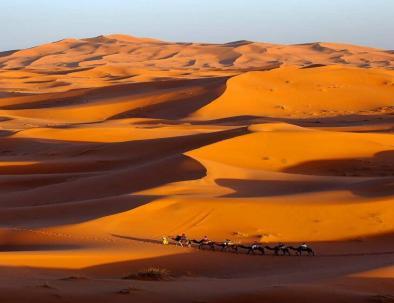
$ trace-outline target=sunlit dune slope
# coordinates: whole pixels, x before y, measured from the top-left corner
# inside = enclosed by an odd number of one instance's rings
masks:
[[[248,243],[255,241],[270,243],[281,241],[325,241],[348,240],[373,236],[391,232],[394,227],[392,221],[394,214],[391,205],[394,200],[386,197],[369,203],[352,204],[346,202],[346,196],[336,192],[307,196],[259,198],[245,198],[241,199],[233,198],[224,199],[216,198],[202,198],[178,197],[162,198],[129,212],[122,213],[93,221],[61,228],[68,233],[81,234],[93,234],[100,230],[103,234],[146,239],[159,239],[164,235],[174,235],[185,232],[191,237],[199,239],[206,235],[217,242],[229,238],[238,243]]]
[[[197,159],[210,160],[245,168],[261,169],[267,171],[283,171],[308,174],[339,175],[392,175],[393,167],[392,158],[394,150],[394,137],[389,134],[366,134],[346,133],[308,129],[286,124],[267,124],[263,125],[254,125],[249,128],[253,133],[216,143],[187,153]]]
[[[214,119],[238,116],[286,117],[290,118],[324,116],[332,116],[390,112],[394,110],[394,71],[379,69],[363,69],[340,66],[323,67],[303,69],[292,67],[282,68],[264,72],[250,72],[234,77],[228,81],[226,92],[220,97],[195,113],[192,118],[207,119]]]

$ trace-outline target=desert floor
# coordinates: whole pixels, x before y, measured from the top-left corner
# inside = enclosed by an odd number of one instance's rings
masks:
[[[0,53],[0,302],[338,302],[394,302],[394,51],[331,43],[279,45],[241,41],[224,44],[173,43],[120,35],[83,39],[67,39],[29,49]],[[269,250],[265,256],[205,250],[160,244],[161,237],[185,233],[194,240],[206,236],[217,242],[230,238],[234,243],[247,244],[257,241],[269,246],[283,241],[293,246],[307,241],[316,252],[316,256],[275,256]],[[150,267],[158,267],[171,271],[167,279],[156,281],[122,278]]]

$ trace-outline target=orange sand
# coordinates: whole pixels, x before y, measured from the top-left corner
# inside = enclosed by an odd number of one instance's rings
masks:
[[[0,300],[6,302],[58,302],[226,302],[393,302],[394,226],[394,53],[384,50],[333,43],[278,45],[241,41],[224,44],[170,43],[158,40],[120,35],[111,35],[85,39],[68,39],[0,56],[0,266]],[[306,241],[318,252],[316,257],[248,256],[158,245],[162,236],[184,233],[197,240],[206,235],[217,242],[226,239],[245,244],[257,241],[271,246],[278,242],[298,243]],[[173,282],[123,281],[122,276],[150,266],[161,266],[174,272]],[[127,295],[118,292],[133,286]]]

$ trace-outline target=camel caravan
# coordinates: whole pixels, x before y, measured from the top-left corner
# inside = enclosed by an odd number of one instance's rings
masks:
[[[234,243],[228,239],[222,242],[217,242],[209,240],[207,236],[200,240],[188,239],[185,234],[184,234],[173,237],[169,237],[164,236],[162,240],[162,244],[166,245],[170,244],[170,240],[174,241],[174,245],[185,247],[195,247],[199,249],[208,249],[214,251],[231,252],[238,253],[257,254],[265,255],[267,250],[272,251],[274,255],[285,255],[292,256],[291,251],[295,252],[296,255],[301,256],[304,254],[310,256],[315,256],[315,251],[305,243],[295,247],[293,246],[288,246],[284,243],[280,243],[277,245],[272,247],[267,245],[262,245],[261,243],[257,242],[248,245],[246,244],[240,244]]]

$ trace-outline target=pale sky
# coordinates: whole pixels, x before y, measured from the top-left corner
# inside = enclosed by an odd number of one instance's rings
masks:
[[[0,20],[1,28],[0,51],[25,48],[44,43],[72,37],[76,38],[91,37],[103,34],[120,33],[180,42],[226,42],[238,40],[248,40],[277,43],[301,43],[318,41],[341,42],[394,49],[394,0],[0,0]]]

